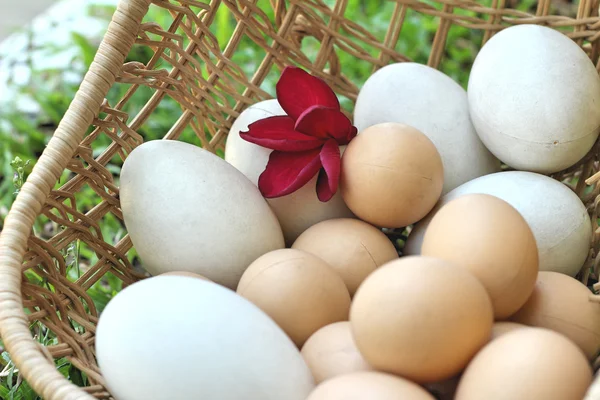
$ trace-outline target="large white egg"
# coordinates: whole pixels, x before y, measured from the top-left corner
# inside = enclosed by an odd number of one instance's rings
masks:
[[[157,140],[144,143],[133,150],[124,163],[121,173],[120,198],[125,223],[133,244],[148,271],[153,275],[174,271],[185,271],[197,273],[230,288],[235,288],[244,271],[255,259],[268,252],[284,247],[283,235],[276,217],[256,187],[245,176],[219,157],[194,145],[176,141]]]
[[[345,204],[339,191],[327,202],[321,202],[316,195],[316,187],[317,175],[312,180],[298,190],[288,195],[277,198],[267,199],[267,201],[276,215],[281,225],[287,245],[291,245],[299,235],[311,226],[327,219],[355,217]],[[243,111],[233,124],[227,139],[225,151],[225,159],[244,174],[257,186],[259,175],[265,170],[271,150],[244,140],[239,136],[239,132],[247,130],[248,125],[260,119],[278,115],[286,115],[276,99],[271,99],[254,104]],[[344,150],[346,146],[341,146],[340,151]]]
[[[543,271],[553,271],[575,276],[581,269],[587,257],[591,241],[592,230],[590,217],[584,205],[575,193],[561,182],[537,173],[518,171],[509,171],[487,175],[464,184],[442,197],[436,206],[427,217],[417,223],[410,234],[404,250],[405,255],[419,255],[423,238],[428,225],[435,214],[441,207],[457,197],[468,194],[479,193],[492,195],[506,201],[519,211],[531,228],[537,243],[539,255],[539,268]]]
[[[465,90],[450,78],[438,70],[416,63],[399,63],[386,66],[374,73],[366,82],[359,92],[354,112],[354,122],[360,133],[371,125],[387,122],[397,122],[412,126],[424,133],[433,142],[441,156],[444,170],[444,184],[442,193],[446,193],[463,183],[483,175],[499,171],[500,163],[485,147],[477,135],[469,117],[467,96]]]
[[[304,400],[314,387],[312,375],[295,345],[264,312],[231,290],[210,282],[183,276],[161,276],[144,280],[127,287],[111,300],[100,316],[96,334],[96,353],[99,365],[109,390],[116,400],[190,400],[194,399],[229,400]]]
[[[551,28],[535,25],[518,25],[500,31],[487,42],[477,56],[471,71],[468,87],[468,97],[472,121],[481,139],[494,155],[515,169],[546,173],[552,173],[570,167],[581,159],[590,149],[596,140],[600,129],[600,79],[594,65],[582,49],[573,41],[563,34]]]

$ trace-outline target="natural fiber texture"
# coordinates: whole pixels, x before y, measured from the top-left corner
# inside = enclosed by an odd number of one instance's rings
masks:
[[[132,245],[128,237],[105,237],[102,231],[103,221],[110,217],[123,221],[119,205],[119,189],[108,166],[124,159],[143,139],[140,133],[151,116],[167,101],[180,105],[176,121],[164,135],[165,139],[179,139],[187,129],[197,143],[214,152],[221,152],[228,129],[237,115],[250,104],[271,97],[264,85],[268,76],[277,76],[285,65],[298,65],[323,78],[350,104],[355,100],[360,82],[354,82],[346,72],[350,66],[340,63],[339,54],[346,53],[372,65],[372,71],[391,62],[409,61],[397,51],[397,44],[403,40],[402,26],[409,13],[429,15],[439,26],[433,38],[428,65],[440,67],[450,44],[446,40],[454,24],[481,32],[478,48],[497,31],[512,24],[529,23],[544,24],[563,31],[583,47],[598,67],[600,51],[599,0],[581,0],[575,16],[551,15],[551,1],[540,1],[534,14],[516,10],[517,2],[501,0],[485,2],[453,0],[430,1],[396,0],[385,37],[378,37],[343,16],[351,1],[293,0],[287,1],[213,0],[208,4],[193,0],[154,0],[152,6],[166,9],[173,18],[167,27],[143,20],[151,0],[122,0],[87,75],[63,120],[21,191],[5,221],[0,238],[0,333],[7,349],[22,375],[43,398],[50,400],[109,398],[94,357],[94,337],[98,314],[88,290],[110,272],[126,285],[146,276],[131,265],[128,255]],[[554,177],[575,183],[573,188],[589,207],[595,231],[600,210],[600,151],[598,144],[580,164]],[[74,279],[68,276],[68,250],[76,242],[92,251],[98,259]],[[91,387],[80,388],[68,382],[55,368],[53,359],[65,357],[88,376]],[[227,43],[219,43],[212,31],[219,8],[228,8],[238,22]],[[247,74],[236,62],[236,55],[251,41],[264,51],[255,57],[255,73]],[[587,283],[590,278],[597,279],[600,261],[596,256],[600,243],[600,235],[595,232],[590,257],[579,278]],[[32,336],[31,326],[35,321],[57,336],[59,344],[43,348]],[[146,65],[135,62],[123,64],[134,43],[152,48],[154,54]],[[36,218],[47,218],[58,226],[56,234],[49,238],[35,237],[31,231]],[[143,109],[126,113],[128,101],[142,89],[151,92]],[[91,189],[97,197],[93,208],[85,208],[78,202],[80,192]],[[104,100],[111,87],[127,88],[119,103],[111,104]],[[319,42],[318,53],[309,56],[302,51],[302,40],[309,37]],[[22,279],[24,271],[31,271],[41,279],[42,286]],[[588,399],[600,400],[600,382],[589,392]],[[98,153],[95,144],[107,139],[111,143]],[[263,10],[274,8],[271,19]],[[61,175],[67,178],[57,184]]]

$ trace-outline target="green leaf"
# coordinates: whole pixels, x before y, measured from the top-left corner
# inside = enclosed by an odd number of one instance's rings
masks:
[[[86,37],[76,32],[72,32],[71,35],[73,41],[79,48],[81,57],[83,62],[87,70],[92,62],[96,53],[97,49],[96,47],[92,45]]]

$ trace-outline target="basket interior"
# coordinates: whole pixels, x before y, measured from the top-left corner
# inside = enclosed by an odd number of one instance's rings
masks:
[[[325,79],[339,95],[343,107],[350,115],[358,90],[370,73],[392,62],[414,61],[438,68],[466,87],[469,69],[477,50],[499,29],[517,23],[539,23],[561,30],[578,42],[598,66],[598,1],[567,2],[494,0],[477,1],[291,0],[213,0],[208,3],[194,0],[154,0],[116,84],[112,87],[100,112],[48,199],[35,225],[24,260],[25,282],[22,288],[24,303],[35,339],[42,343],[65,376],[99,398],[109,398],[94,357],[94,333],[99,314],[107,303],[122,287],[146,276],[125,229],[119,203],[119,169],[128,153],[143,141],[162,138],[193,143],[222,156],[228,128],[244,108],[258,101],[273,97],[275,83],[285,65],[297,65]],[[583,180],[599,170],[595,152],[577,166],[554,177],[570,184],[591,208],[594,230],[598,227],[594,200],[598,193],[596,186],[586,186]],[[590,268],[580,279],[595,283],[598,268]],[[598,242],[595,234],[594,249]]]

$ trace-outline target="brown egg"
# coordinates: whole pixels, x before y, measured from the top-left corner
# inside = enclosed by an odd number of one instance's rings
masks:
[[[468,366],[463,374],[458,387],[455,400],[577,400],[583,398],[592,380],[592,371],[582,351],[565,337],[549,330],[538,328],[525,328],[515,330],[492,341],[477,354]]]
[[[326,262],[311,254],[297,249],[280,249],[268,253],[260,257],[248,267],[242,276],[237,289],[238,294],[246,298],[263,310],[283,329],[299,348],[315,332],[324,326],[335,322],[348,320],[350,296],[342,278]]]
[[[412,256],[393,261],[381,267],[369,276],[358,289],[351,308],[350,319],[354,338],[359,349],[367,361],[376,369],[397,374],[417,382],[432,382],[444,380],[458,374],[477,351],[489,341],[493,320],[492,306],[484,287],[476,278],[464,269],[457,267],[446,261],[430,257]]]
[[[532,292],[538,272],[538,252],[534,236],[529,226],[518,211],[505,201],[487,194],[468,194],[460,197],[448,203],[438,211],[425,232],[422,248],[423,255],[441,258],[465,268],[475,275],[485,286],[492,301],[496,319],[504,319],[515,313],[526,301]]]
[[[338,272],[346,284],[352,297],[358,287],[366,277],[378,267],[391,260],[398,258],[398,254],[393,244],[383,232],[368,223],[354,219],[331,219],[314,225],[300,235],[291,248],[303,250],[313,254],[324,260]]]
[[[368,127],[348,145],[342,159],[342,165],[340,187],[343,199],[354,214],[363,220],[381,227],[394,228],[407,226],[423,218],[434,206],[441,194],[443,183],[443,169],[441,157],[436,148],[429,138],[413,127],[397,123],[383,123]]]
[[[160,276],[180,276],[191,277],[200,279],[208,281],[212,281],[211,280],[201,275],[192,272],[184,271],[169,271],[171,272],[166,272],[159,275]]]
[[[318,385],[308,397],[307,400],[436,400],[427,391],[418,385],[408,380],[391,375],[379,372],[359,372],[355,373],[338,376],[328,380]]]
[[[327,379],[340,375],[356,372],[372,370],[372,367],[368,364],[360,353],[353,339],[349,321],[344,321],[328,325],[320,329],[311,336],[306,342],[302,348],[301,352],[314,377],[317,384]]]
[[[507,321],[499,321],[494,323],[493,328],[492,326],[491,340],[497,339],[497,338],[515,330],[523,328],[527,328],[527,326],[519,323]]]
[[[596,356],[600,348],[600,304],[589,300],[591,292],[584,284],[573,278],[561,273],[546,271],[540,271],[533,293],[524,306],[512,317],[513,321],[532,326],[547,328],[563,334],[577,344],[590,359]]]

